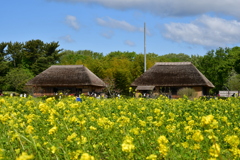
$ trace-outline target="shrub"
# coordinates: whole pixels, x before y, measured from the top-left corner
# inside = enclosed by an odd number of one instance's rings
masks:
[[[196,98],[197,94],[195,90],[191,88],[182,88],[178,90],[177,95],[181,97],[182,99],[185,95],[186,96],[191,99]]]

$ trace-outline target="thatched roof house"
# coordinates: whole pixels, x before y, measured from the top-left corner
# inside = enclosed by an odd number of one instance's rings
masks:
[[[178,89],[185,87],[189,87],[193,88],[198,92],[198,96],[208,94],[208,92],[210,88],[214,88],[214,86],[196,67],[190,62],[157,62],[156,64],[144,73],[131,84],[131,86],[136,87],[138,87],[136,89],[140,91],[147,91],[152,90],[152,91],[161,93],[162,92],[171,92],[172,95],[177,94]]]
[[[26,85],[29,86],[33,87],[34,91],[34,95],[38,96],[47,95],[51,95],[55,94],[59,92],[68,92],[68,94],[80,93],[95,92],[99,92],[102,90],[101,89],[105,88],[105,83],[98,77],[93,73],[86,67],[83,65],[53,65],[47,69],[29,81]]]

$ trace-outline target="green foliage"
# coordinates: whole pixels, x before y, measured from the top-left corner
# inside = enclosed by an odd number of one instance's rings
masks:
[[[229,90],[233,90],[240,91],[240,74],[238,74],[235,72],[233,72],[231,76],[229,78],[227,82],[227,85],[225,86],[227,86]]]
[[[7,74],[5,78],[5,81],[8,88],[8,90],[12,90],[20,92],[24,92],[25,85],[27,82],[29,80],[33,78],[33,74],[27,69],[19,68],[13,68],[15,69],[11,69]]]
[[[107,55],[106,56],[107,59],[117,58],[122,59],[126,58],[130,61],[133,61],[137,55],[135,52],[128,52],[114,51],[116,52],[111,52]]]
[[[165,62],[189,62],[191,60],[190,56],[183,53],[176,54],[174,53],[170,53],[162,56],[161,57],[165,59]]]
[[[49,67],[54,64],[69,65],[84,65],[90,69],[95,74],[102,79],[107,79],[111,81],[111,90],[114,85],[114,90],[128,93],[127,92],[128,88],[131,83],[144,72],[144,54],[138,54],[135,52],[128,52],[114,51],[106,55],[88,50],[82,50],[76,51],[59,49],[59,42],[44,43],[43,41],[36,39],[38,40],[31,40],[24,43],[16,42],[4,42],[0,43],[0,88],[9,88],[11,86],[5,79],[6,74],[11,70],[15,68],[26,68],[35,76]],[[146,66],[148,70],[152,66],[157,62],[182,62],[191,61],[215,86],[213,92],[215,93],[227,86],[229,82],[233,82],[231,75],[232,70],[235,70],[239,75],[240,71],[240,47],[235,47],[231,48],[221,48],[207,52],[205,56],[193,55],[190,56],[183,53],[176,54],[172,53],[160,56],[154,53],[146,53],[147,61]]]
[[[195,56],[193,60],[194,65],[212,82],[215,87],[213,92],[217,92],[220,90],[224,89],[223,87],[227,82],[229,76],[234,66],[234,61],[237,60],[232,57],[234,57],[233,54],[229,53],[231,52],[231,49],[227,48],[223,49],[224,48],[220,48],[214,51],[214,50],[209,51],[207,54],[202,57],[197,57]]]
[[[7,43],[3,42],[1,43],[0,44],[0,62],[5,61],[6,61],[6,54],[7,56],[6,51]]]
[[[23,57],[24,57],[23,52],[23,43],[15,42],[16,43],[9,42],[7,45],[7,53],[11,63],[12,68],[13,67],[19,67],[21,65]]]
[[[3,89],[11,89],[21,91],[23,91],[23,87],[27,80],[29,80],[33,76],[38,74],[46,69],[50,66],[59,62],[60,54],[61,49],[57,49],[59,46],[58,42],[45,43],[40,40],[31,40],[24,43],[16,42],[2,42],[0,45],[0,87]],[[18,75],[15,80],[14,75]],[[18,74],[21,73],[22,75]]]
[[[186,96],[191,99],[196,98],[197,94],[195,90],[191,88],[182,88],[178,90],[177,95],[181,97],[181,98],[185,98],[183,97]]]
[[[68,50],[66,50],[60,53],[63,55],[60,57],[60,64],[63,65],[74,65],[79,61],[84,61],[86,58],[86,56],[79,54],[76,53],[76,52]]]
[[[230,53],[230,63],[233,63],[234,65],[234,69],[239,75],[240,73],[240,47],[235,47],[231,49],[229,55]]]
[[[59,46],[58,42],[44,43],[43,41],[39,40],[33,40],[26,42],[23,48],[24,55],[23,60],[23,65],[24,67],[29,69],[36,75],[38,74],[52,65],[58,63],[60,59],[61,54],[58,53],[63,50],[61,49],[57,49]]]

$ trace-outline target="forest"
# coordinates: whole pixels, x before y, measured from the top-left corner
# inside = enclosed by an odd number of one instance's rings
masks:
[[[52,65],[56,64],[61,65],[83,65],[88,68],[114,90],[123,94],[127,94],[131,83],[144,72],[144,53],[114,51],[104,55],[102,53],[94,52],[90,50],[81,50],[75,51],[62,49],[58,42],[53,42],[47,43],[37,39],[35,40],[30,40],[26,42],[0,42],[0,90],[7,91],[15,91],[21,93],[26,92],[25,87],[26,82]],[[157,62],[192,62],[216,87],[210,91],[213,94],[221,90],[240,90],[240,47],[237,46],[232,48],[223,48],[219,47],[218,49],[209,51],[204,55],[187,55],[183,53],[171,53],[164,55],[159,55],[156,53],[146,53],[146,64],[147,70]]]

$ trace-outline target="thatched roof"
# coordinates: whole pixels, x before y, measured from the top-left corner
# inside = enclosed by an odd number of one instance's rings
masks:
[[[131,86],[167,86],[169,87],[174,86],[178,87],[197,86],[204,86],[213,88],[214,86],[194,65],[190,62],[158,62],[152,67],[144,73],[131,84]]]
[[[96,86],[105,87],[105,83],[98,77],[93,73],[86,67],[82,65],[53,65],[47,69],[29,81],[26,85],[43,86],[76,86],[89,85]]]
[[[137,88],[135,89],[140,90],[152,90],[156,87],[154,86],[137,86]]]

